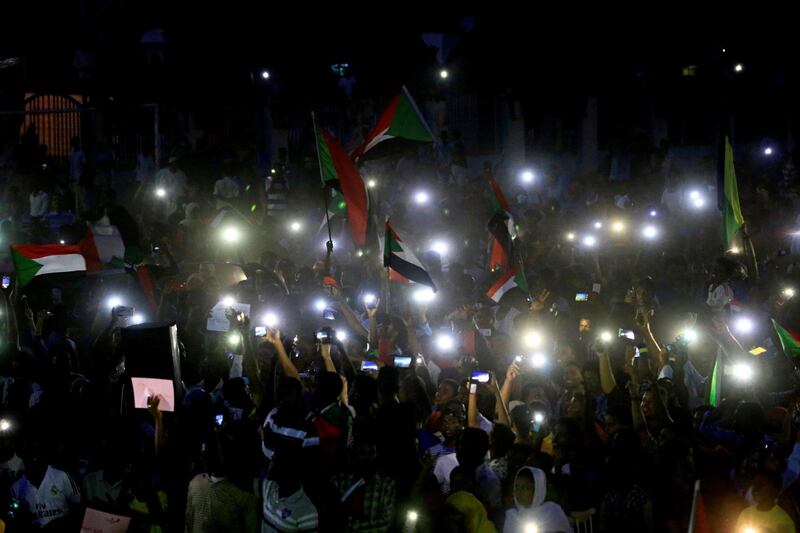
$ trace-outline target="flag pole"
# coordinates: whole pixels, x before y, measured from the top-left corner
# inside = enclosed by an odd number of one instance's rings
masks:
[[[385,275],[383,278],[383,289],[385,310],[388,315],[390,312],[390,300],[391,296],[390,291],[391,284],[390,283],[390,269],[388,265],[385,265]],[[385,234],[386,232],[386,227],[389,222],[389,215],[385,216],[384,237],[384,263],[387,252],[386,247],[387,246]]]
[[[333,252],[333,243],[329,216],[327,187],[325,183],[319,150],[319,146],[317,146],[318,165],[320,170],[320,175],[322,183],[322,190],[323,194],[325,215],[328,235],[329,238],[326,244],[326,258],[325,263],[326,275],[330,270],[330,259]],[[311,115],[315,138],[318,142],[317,135],[317,128],[315,114],[312,110]]]

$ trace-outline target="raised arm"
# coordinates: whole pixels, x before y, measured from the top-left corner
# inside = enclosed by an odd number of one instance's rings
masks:
[[[272,328],[268,330],[266,337],[266,342],[269,342],[275,348],[281,368],[286,376],[299,379],[299,373],[294,365],[288,356],[286,352],[278,329]]]

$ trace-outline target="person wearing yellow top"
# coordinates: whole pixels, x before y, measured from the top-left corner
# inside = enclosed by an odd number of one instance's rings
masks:
[[[782,481],[780,474],[772,472],[763,472],[756,475],[753,483],[752,494],[756,504],[745,509],[740,513],[736,523],[736,532],[758,532],[767,531],[777,533],[796,533],[796,529],[791,518],[781,507],[775,503],[781,489]]]

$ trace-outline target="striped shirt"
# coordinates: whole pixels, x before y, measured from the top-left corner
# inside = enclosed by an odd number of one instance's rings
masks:
[[[273,481],[265,480],[263,486],[263,519],[261,533],[288,533],[311,532],[316,531],[318,527],[318,517],[317,510],[302,488],[290,496],[281,498],[279,494],[279,486]]]
[[[263,425],[263,432],[262,451],[267,459],[272,460],[276,453],[280,455],[285,453],[291,457],[306,448],[318,447],[319,439],[313,425],[309,422],[302,421],[292,425],[281,425],[275,421],[278,409],[274,408],[267,416]]]

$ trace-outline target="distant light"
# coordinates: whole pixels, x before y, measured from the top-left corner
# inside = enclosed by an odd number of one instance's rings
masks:
[[[269,328],[275,328],[278,323],[278,318],[276,314],[269,312],[264,315],[263,319],[265,326]]]
[[[455,345],[455,341],[452,336],[446,334],[442,334],[437,337],[436,342],[437,348],[441,351],[450,351],[454,349]]]
[[[688,342],[693,342],[698,339],[698,334],[696,330],[692,329],[685,329],[681,334],[682,337]]]
[[[112,296],[107,299],[107,306],[112,309],[119,306],[123,305],[122,299],[118,296]]]
[[[271,169],[271,174],[276,174],[276,169],[274,168]]]
[[[655,210],[651,210],[649,214],[652,217],[656,217],[657,215],[657,211]]]
[[[261,75],[262,79],[267,80],[270,78],[270,74],[267,70],[263,70],[261,73]]]
[[[601,332],[599,337],[601,341],[605,343],[609,343],[613,340],[613,336],[611,332],[607,331],[602,331],[604,332]]]
[[[728,254],[729,253],[736,255],[741,253],[741,249],[739,247],[733,246],[728,250]]]
[[[522,181],[526,183],[531,183],[533,182],[535,177],[533,172],[529,170],[527,170],[522,172],[521,177]]]
[[[419,191],[415,193],[414,198],[415,202],[420,205],[425,204],[429,201],[429,195],[427,192],[423,191]]]
[[[234,332],[228,335],[228,344],[233,347],[238,346],[241,340],[241,337],[239,333]]]
[[[596,242],[596,238],[593,236],[589,235],[585,237],[584,238],[582,242],[583,242],[584,246],[591,248],[591,247],[595,246]]]
[[[155,194],[158,198],[162,198],[166,197],[167,193],[166,189],[160,187],[155,190]]]
[[[793,298],[795,295],[795,290],[792,288],[788,288],[787,286],[782,292],[783,296],[787,298]]]
[[[345,342],[347,340],[348,336],[347,332],[342,330],[337,330],[336,335],[337,340],[341,342]]]
[[[418,519],[418,514],[416,511],[412,510],[407,512],[407,518],[410,523],[411,522],[416,522]]]
[[[611,226],[611,230],[616,233],[620,233],[624,232],[625,228],[625,224],[623,222],[619,221],[614,221]]]
[[[642,234],[645,238],[649,239],[653,239],[657,237],[658,233],[658,229],[654,226],[650,225],[644,227]]]
[[[143,315],[139,314],[134,314],[131,319],[132,324],[140,324],[144,323],[145,319]]]
[[[734,71],[738,73],[742,72],[744,70],[744,66],[740,63],[739,63],[734,66]]]
[[[593,225],[595,229],[600,229],[604,226],[603,225],[601,221],[595,221]]]
[[[11,427],[11,422],[6,419],[0,419],[0,432],[4,432],[8,431]]]
[[[368,188],[375,188],[377,185],[377,183],[375,179],[369,179],[367,183]]]
[[[231,243],[237,243],[241,238],[241,233],[237,227],[229,226],[221,230],[221,235],[224,241]]]
[[[314,303],[314,307],[317,311],[322,312],[326,309],[328,305],[326,301],[323,299],[319,299]]]
[[[533,418],[534,422],[539,423],[541,424],[544,420],[544,414],[539,412],[535,412]]]
[[[356,251],[357,258],[358,257],[362,257],[364,254],[363,250],[360,249]]]
[[[546,365],[547,359],[545,355],[540,353],[535,353],[531,358],[531,366],[535,368],[540,368]]]
[[[534,331],[530,331],[524,334],[523,340],[524,344],[529,348],[537,348],[543,343],[543,339],[540,333]]]
[[[439,75],[441,79],[446,79],[448,78],[449,74],[448,70],[444,69],[442,69],[441,71],[440,69]]]
[[[773,154],[773,149],[770,147],[768,147],[764,149],[764,154],[768,156]]]
[[[435,252],[439,255],[443,257],[448,253],[449,249],[449,245],[447,242],[439,240],[441,241],[434,241],[431,245],[430,249]]]
[[[575,233],[571,232],[570,232],[566,234],[566,239],[569,241],[574,241],[575,237]]]
[[[722,48],[722,53],[726,53],[726,48]]]
[[[427,287],[420,287],[414,292],[413,297],[416,302],[423,303],[429,303],[435,299],[435,293],[431,288]]]
[[[754,322],[750,318],[744,317],[740,317],[735,321],[734,326],[737,332],[744,334],[748,334],[752,332],[754,328]]]
[[[744,363],[738,363],[731,366],[731,371],[733,375],[737,380],[742,381],[750,381],[753,376],[753,369],[751,365]]]
[[[59,241],[61,245],[64,245],[65,243],[65,239],[64,241],[63,239]]]
[[[224,307],[232,307],[235,303],[235,299],[231,296],[224,296],[222,299],[222,303]]]
[[[292,221],[290,225],[290,230],[295,233],[299,232],[302,228],[302,224],[298,221]]]

